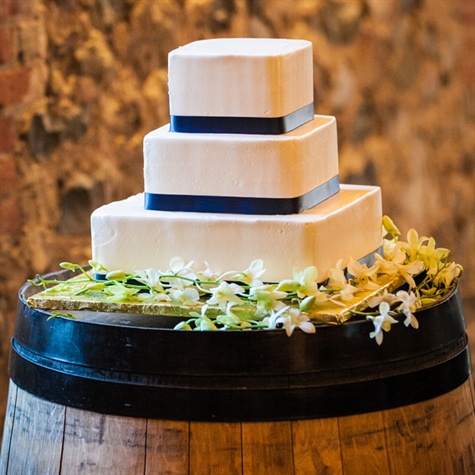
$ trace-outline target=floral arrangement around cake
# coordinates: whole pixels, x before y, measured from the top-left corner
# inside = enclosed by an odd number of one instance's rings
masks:
[[[230,271],[217,276],[209,266],[203,271],[195,271],[192,262],[186,264],[181,258],[173,258],[167,271],[148,269],[129,274],[119,270],[108,270],[96,262],[90,261],[94,274],[85,270],[82,266],[66,262],[59,264],[63,268],[81,272],[79,278],[62,281],[38,277],[31,284],[44,287],[47,295],[66,291],[74,295],[94,295],[111,303],[155,302],[171,303],[192,308],[187,318],[176,325],[174,329],[210,331],[223,330],[284,329],[289,337],[296,327],[309,334],[316,331],[311,311],[328,302],[344,307],[360,293],[379,289],[388,278],[401,284],[392,293],[387,290],[367,300],[367,307],[364,311],[349,309],[352,316],[371,320],[375,329],[368,335],[380,345],[383,340],[383,332],[389,332],[392,325],[401,321],[406,327],[419,328],[414,312],[418,309],[436,302],[448,294],[463,271],[460,265],[451,260],[451,252],[445,248],[437,248],[433,237],[420,237],[413,228],[407,233],[407,241],[400,240],[400,232],[389,217],[385,216],[383,220],[384,256],[377,254],[375,263],[369,267],[352,259],[345,265],[340,261],[329,272],[329,278],[322,284],[317,284],[318,270],[314,265],[302,270],[295,269],[293,277],[274,284],[264,283],[265,268],[262,260],[254,260],[245,271]],[[52,312],[52,317],[60,316],[75,318],[71,313]],[[99,272],[104,276],[97,278]]]

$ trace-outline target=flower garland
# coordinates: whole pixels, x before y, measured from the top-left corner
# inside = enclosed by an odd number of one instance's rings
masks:
[[[343,307],[360,292],[378,289],[384,277],[402,277],[406,283],[406,289],[369,299],[367,312],[351,310],[352,315],[372,321],[375,330],[368,335],[381,345],[384,333],[402,317],[405,326],[418,329],[418,323],[414,313],[417,309],[436,302],[448,294],[463,271],[462,267],[450,259],[452,253],[446,248],[436,248],[434,237],[420,237],[413,228],[407,233],[407,241],[400,241],[400,231],[386,215],[383,219],[384,255],[375,254],[375,263],[369,267],[352,259],[346,263],[339,261],[334,268],[329,269],[328,278],[323,284],[318,284],[318,269],[314,266],[294,270],[292,278],[273,284],[262,282],[265,271],[263,260],[256,259],[245,271],[231,271],[218,275],[208,266],[202,271],[195,270],[192,262],[186,263],[178,257],[172,259],[167,270],[148,269],[129,273],[118,270],[110,271],[95,261],[89,261],[95,275],[103,273],[104,279],[95,278],[81,266],[67,262],[60,263],[60,267],[80,272],[83,277],[67,281],[49,280],[38,276],[32,285],[43,286],[49,294],[67,289],[73,290],[75,295],[100,295],[110,303],[128,303],[132,302],[153,303],[161,302],[197,308],[189,312],[189,317],[176,325],[175,330],[199,330],[204,331],[270,329],[284,328],[289,337],[297,327],[308,334],[316,331],[310,312],[327,301]],[[72,316],[54,312],[53,316]]]

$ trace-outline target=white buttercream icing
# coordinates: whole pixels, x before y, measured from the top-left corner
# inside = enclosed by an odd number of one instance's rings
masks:
[[[146,134],[144,141],[144,164],[145,192],[152,193],[190,195],[287,198],[298,197],[312,190],[338,175],[338,157],[336,121],[334,117],[324,116],[316,116],[313,120],[288,133],[280,135],[208,134],[178,133],[170,132],[168,125]]]
[[[169,80],[170,114],[181,116],[222,116],[245,117],[280,117],[293,112],[313,102],[313,76],[312,43],[304,40],[276,39],[229,38],[197,41],[176,49],[169,54]]]
[[[243,215],[150,211],[143,208],[143,194],[136,195],[125,200],[108,204],[96,210],[91,217],[93,259],[110,269],[121,269],[130,272],[151,267],[165,270],[172,257],[178,256],[188,261],[193,260],[204,268],[206,261],[217,272],[244,270],[253,259],[263,259],[266,269],[265,280],[275,282],[292,277],[294,267],[302,269],[315,264],[319,270],[319,281],[324,280],[328,269],[335,266],[338,260],[352,258],[359,259],[378,249],[382,244],[381,221],[381,196],[379,187],[341,185],[340,192],[317,206],[300,214],[283,216]]]
[[[292,277],[294,269],[317,265],[320,282],[326,279],[328,269],[341,260],[360,259],[376,251],[382,244],[381,219],[381,193],[378,187],[340,185],[342,190],[311,209],[293,215],[257,215],[156,211],[144,209],[144,195],[140,194],[99,208],[91,216],[93,259],[111,270],[121,269],[130,272],[151,267],[166,270],[172,257],[179,257],[205,267],[205,261],[217,272],[242,271],[255,259],[263,259],[267,271],[263,279],[273,282]],[[144,141],[144,158],[145,192],[155,194],[265,198],[294,198],[310,192],[338,175],[338,160],[336,122],[333,117],[317,116],[312,120],[283,135],[185,133],[169,131],[169,125],[148,133]],[[312,47],[309,41],[272,39],[222,39],[195,42],[173,51],[169,56],[170,113],[176,116],[258,117],[263,118],[281,117],[299,110],[313,101]]]

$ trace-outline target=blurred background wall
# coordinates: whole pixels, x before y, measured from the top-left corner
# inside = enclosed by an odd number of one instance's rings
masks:
[[[475,274],[474,164],[475,144],[475,4],[473,0],[75,0],[0,0],[0,428],[2,432],[8,382],[7,369],[9,342],[14,323],[17,291],[27,278],[57,269],[62,260],[85,264],[90,257],[89,215],[98,205],[143,191],[142,140],[145,133],[168,122],[167,55],[171,49],[195,40],[216,37],[264,37],[301,38],[314,42],[315,101],[316,113],[336,115],[338,123],[341,182],[381,185],[385,213],[391,216],[405,234],[413,226],[422,234],[435,236],[438,245],[451,248],[466,271],[461,284],[469,330],[475,341]]]

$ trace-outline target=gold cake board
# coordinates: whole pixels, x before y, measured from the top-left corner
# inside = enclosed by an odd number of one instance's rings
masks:
[[[110,312],[164,316],[188,317],[191,312],[199,310],[201,304],[205,304],[204,299],[199,305],[178,305],[168,302],[144,302],[137,299],[132,299],[121,302],[111,302],[103,292],[91,292],[87,294],[75,295],[78,289],[71,288],[61,289],[62,283],[50,289],[42,291],[28,298],[27,302],[30,307],[51,310],[57,312],[93,311],[100,312]],[[378,288],[374,290],[360,291],[350,300],[345,301],[339,300],[337,302],[329,300],[325,302],[316,304],[314,308],[307,313],[312,321],[317,324],[342,324],[354,316],[354,312],[362,311],[368,308],[368,302],[373,298],[388,292],[392,292],[401,286],[404,282],[401,277],[388,277],[379,279]],[[217,307],[210,306],[206,314],[212,317],[223,312]],[[238,316],[240,311],[250,310],[245,306],[235,306],[233,310]],[[68,280],[69,283],[84,278],[83,274]]]

